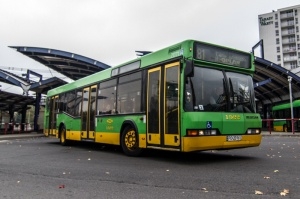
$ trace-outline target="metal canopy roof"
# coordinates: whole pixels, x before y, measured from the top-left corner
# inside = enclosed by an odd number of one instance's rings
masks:
[[[27,85],[26,83],[26,79],[23,78],[0,69],[0,81],[4,82],[9,84],[18,86],[22,88],[26,87],[27,90],[33,91],[37,93],[46,94],[48,90],[49,90],[65,84],[68,83],[56,77],[51,78],[46,80],[42,80],[38,82],[34,82],[30,81]],[[8,111],[11,105],[14,105],[13,110],[15,111],[19,111],[24,107],[27,105],[34,105],[36,101],[35,98],[30,97],[28,96],[11,93],[5,92],[0,90],[0,110],[3,111]]]
[[[286,69],[267,60],[255,56],[255,61],[256,69],[254,75],[254,79],[255,85],[255,97],[264,104],[279,103],[283,101],[287,101],[290,99],[289,94],[289,87],[288,76],[292,77],[291,87],[292,89],[292,95],[293,99],[300,99],[300,77]],[[258,82],[262,82],[261,84]]]
[[[67,82],[60,79],[56,77],[53,77],[45,80],[41,80],[38,82],[32,81],[22,77],[20,77],[16,75],[6,71],[0,69],[0,82],[2,82],[20,87],[26,90],[28,90],[33,91],[37,93],[46,94],[48,90],[58,87],[67,83]]]
[[[0,81],[8,84],[15,85],[21,87],[23,86],[21,85],[28,85],[26,84],[32,83],[32,81],[28,81],[27,79],[16,75],[7,71],[0,69]]]
[[[8,111],[10,106],[14,106],[13,109],[15,111],[21,111],[24,106],[29,105],[34,105],[36,100],[33,97],[20,95],[12,93],[4,92],[5,91],[0,91],[0,110],[3,111]]]
[[[53,49],[36,47],[14,46],[9,46],[15,49],[19,52],[29,57],[50,68],[66,76],[73,80],[76,80],[87,76],[108,68],[111,67],[110,66],[96,60],[69,52],[58,50]]]
[[[52,89],[63,85],[68,83],[56,77],[53,77],[48,79],[44,80],[39,81],[41,82],[36,82],[32,84],[31,85],[29,90],[32,91],[37,92],[35,93],[47,94],[48,91]]]
[[[76,80],[102,70],[109,68],[110,66],[96,60],[91,59],[83,56],[68,52],[57,50],[52,49],[35,47],[15,46],[9,46],[15,49],[19,52],[29,57],[54,70],[62,74],[71,79]],[[39,83],[30,80],[26,78],[20,77],[12,73],[0,69],[0,82],[8,83],[9,84],[18,86],[28,91],[28,90],[33,91],[37,93],[46,94],[48,90],[58,87],[68,83],[56,77],[44,80],[40,79]],[[9,93],[1,91],[0,100],[0,110],[7,111],[11,105],[14,105],[14,110],[17,111],[22,107],[26,105],[30,105],[35,103],[35,99],[31,97]]]

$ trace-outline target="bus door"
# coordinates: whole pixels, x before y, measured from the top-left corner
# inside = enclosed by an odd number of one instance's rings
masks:
[[[179,120],[179,72],[180,65],[179,62],[175,62],[161,67],[157,67],[152,69],[148,71],[147,98],[147,142],[148,146],[169,148],[173,148],[177,149],[180,145]]]
[[[57,135],[57,131],[56,124],[57,119],[58,103],[58,97],[60,96],[55,96],[53,97],[52,97],[50,102],[50,106],[51,110],[50,108],[49,125],[49,135]]]
[[[96,102],[97,87],[96,85],[94,86],[88,87],[83,89],[81,113],[81,138],[84,139],[90,139],[94,140],[95,136],[95,122]]]

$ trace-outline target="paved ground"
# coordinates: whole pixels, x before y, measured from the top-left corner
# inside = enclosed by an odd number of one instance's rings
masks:
[[[6,134],[0,134],[0,140],[20,139],[25,138],[38,137],[42,137],[45,135],[42,133],[32,132],[30,133],[24,133]],[[300,132],[290,133],[292,132],[274,132],[264,131],[262,132],[263,136],[300,136]]]
[[[90,143],[78,143],[65,147],[60,146],[58,139],[51,139],[44,137],[7,140],[0,140],[0,198],[7,199],[46,199],[50,198],[69,199],[99,198],[110,199],[200,199],[275,199],[296,198],[300,199],[299,179],[300,137],[286,136],[269,136],[265,135],[261,146],[242,149],[217,151],[213,150],[196,153],[184,153],[154,150],[147,150],[143,156],[135,158],[125,156],[119,147],[106,146]],[[281,196],[282,192],[287,197]]]
[[[0,134],[0,140],[4,140],[17,139],[27,138],[36,137],[43,137],[44,135],[43,133],[31,132],[29,133],[22,133],[6,134]]]

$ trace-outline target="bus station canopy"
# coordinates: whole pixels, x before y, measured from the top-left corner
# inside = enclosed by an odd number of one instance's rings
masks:
[[[26,85],[27,84],[34,83],[31,81],[29,81],[25,78],[21,77],[17,75],[4,70],[0,69],[0,82],[2,82],[13,85],[21,87],[22,84]]]
[[[55,88],[63,85],[67,83],[66,81],[60,80],[62,79],[55,77],[50,78],[45,80],[42,80],[38,82],[32,83],[29,90],[38,93],[44,94],[46,95],[48,91]]]
[[[40,80],[39,82],[35,82],[22,77],[20,77],[14,74],[7,71],[3,70],[0,69],[0,82],[4,82],[4,83],[12,85],[17,86],[23,89],[23,91],[27,90],[28,91],[33,91],[37,93],[43,94],[47,94],[48,90],[58,87],[67,83],[67,82],[64,81],[56,77],[54,77],[44,80]],[[35,98],[30,97],[23,95],[17,94],[1,91],[1,88],[0,90],[0,110],[3,111],[8,111],[10,106],[14,105],[13,110],[15,111],[19,111],[21,107],[23,107],[26,105],[33,105],[35,101]]]
[[[86,57],[72,53],[64,51],[46,48],[35,47],[17,46],[10,46],[10,47],[27,56],[52,69],[73,80],[79,79],[108,68],[111,67],[99,61]],[[41,81],[35,82],[23,77],[20,77],[14,74],[4,70],[0,70],[0,82],[2,82],[20,87],[26,90],[31,91],[42,94],[46,94],[49,90],[58,87],[67,83],[59,78],[55,77],[50,78],[45,80],[39,79]],[[5,111],[9,110],[10,105],[14,104],[14,110],[24,106],[25,104],[29,105],[34,104],[35,99],[27,96],[3,92],[2,90],[1,95],[1,110]]]
[[[4,92],[5,91],[0,91],[0,111],[6,111],[10,110],[10,107],[13,106],[12,110],[18,112],[20,112],[24,106],[25,107],[27,105],[34,105],[35,103],[35,98],[34,98],[30,96],[24,96],[12,93]]]
[[[33,91],[37,93],[46,94],[47,94],[48,90],[61,86],[67,83],[67,82],[60,79],[56,77],[48,78],[50,79],[42,80],[42,79],[38,82],[33,81],[16,75],[7,71],[3,70],[0,69],[0,82],[3,82],[12,85],[17,86],[24,89],[29,91]]]
[[[255,61],[256,69],[254,75],[254,83],[255,95],[256,99],[260,101],[264,104],[277,104],[289,101],[290,97],[289,83],[288,78],[291,77],[291,93],[293,100],[300,98],[300,77],[288,70],[282,67],[262,58],[255,57]]]
[[[263,58],[255,57],[255,62],[256,68],[253,79],[254,79],[255,98],[263,104],[276,104],[289,101],[290,95],[288,77],[292,77],[291,86],[293,100],[300,99],[300,77],[290,71]],[[76,80],[100,71],[110,67],[102,62],[76,54],[64,51],[38,47],[10,46],[19,52],[60,73],[71,79]],[[51,89],[65,84],[67,82],[55,77],[37,82],[28,82],[29,80],[15,75],[2,70],[0,70],[0,81],[18,86],[27,81],[30,85],[29,90],[40,93],[45,94]],[[4,95],[1,94],[1,104],[11,103],[11,101],[5,99],[11,97],[8,94]],[[26,96],[18,95],[22,99]],[[15,102],[22,101],[22,100],[15,100]],[[23,100],[25,102],[28,100]]]
[[[46,48],[37,47],[15,46],[9,46],[15,49],[19,52],[29,57],[50,68],[56,71],[73,80],[76,80],[106,69],[111,67],[99,61],[83,56],[69,52],[58,50]]]

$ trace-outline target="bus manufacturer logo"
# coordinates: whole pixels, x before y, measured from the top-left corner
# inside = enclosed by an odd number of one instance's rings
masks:
[[[107,122],[109,124],[113,123],[113,120],[111,119],[107,119],[106,123]]]

